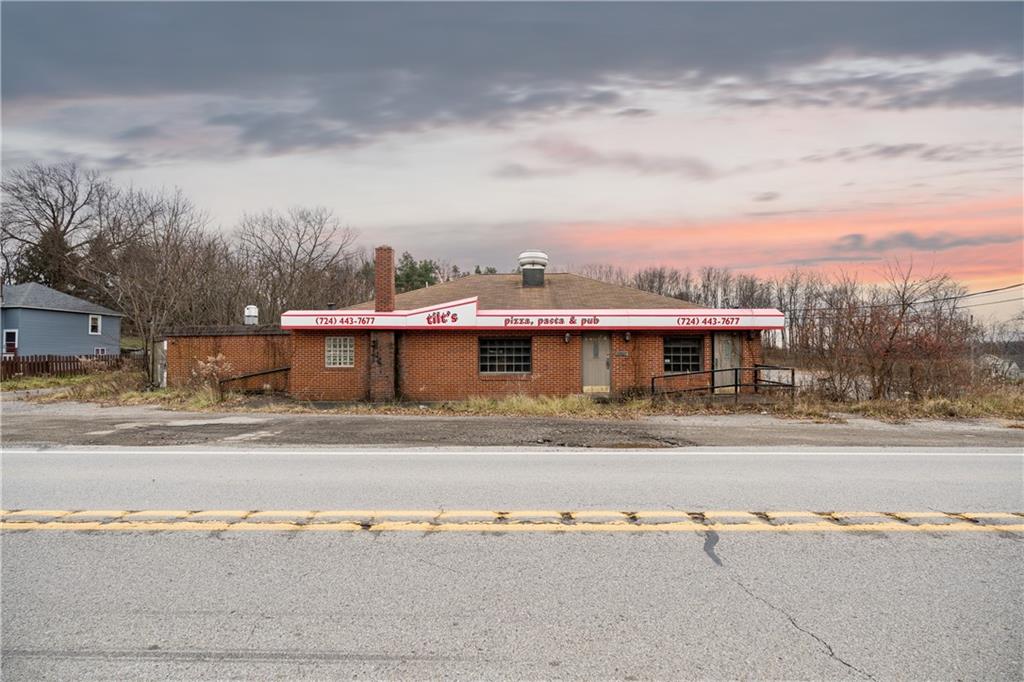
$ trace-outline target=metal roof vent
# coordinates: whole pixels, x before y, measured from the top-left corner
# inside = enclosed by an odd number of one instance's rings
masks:
[[[247,305],[244,309],[244,325],[258,325],[258,307],[254,305]]]
[[[520,268],[522,272],[522,283],[523,287],[544,287],[544,273],[549,261],[548,255],[540,251],[524,251],[519,256],[518,260]]]

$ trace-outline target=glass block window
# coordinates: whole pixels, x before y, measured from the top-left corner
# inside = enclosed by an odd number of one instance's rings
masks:
[[[665,373],[701,371],[702,367],[702,354],[703,339],[696,337],[664,337],[664,369]]]
[[[506,338],[504,339],[479,339],[479,372],[484,373],[530,373],[532,369],[532,338]]]
[[[325,342],[325,363],[326,367],[354,367],[354,337],[350,336],[344,336],[340,337],[326,337]]]

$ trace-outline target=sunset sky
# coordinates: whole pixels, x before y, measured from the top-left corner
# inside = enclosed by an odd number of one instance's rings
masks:
[[[521,249],[544,248],[559,266],[604,262],[620,265],[728,266],[749,272],[773,275],[797,265],[876,276],[886,259],[910,258],[923,270],[947,271],[977,290],[1022,280],[1022,136],[1024,7],[1021,3],[679,4],[175,4],[4,3],[2,9],[3,162],[5,167],[72,158],[142,187],[180,187],[210,212],[213,226],[230,230],[244,211],[301,204],[328,206],[359,232],[363,246],[386,242],[421,257],[510,269]]]

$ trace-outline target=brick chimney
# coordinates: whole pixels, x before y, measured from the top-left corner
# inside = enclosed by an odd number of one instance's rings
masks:
[[[389,246],[380,246],[375,249],[375,281],[374,285],[375,299],[374,309],[378,312],[393,312],[395,308],[395,277],[394,250]]]

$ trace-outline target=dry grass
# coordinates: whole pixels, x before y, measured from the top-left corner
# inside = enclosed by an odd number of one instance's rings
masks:
[[[68,400],[119,404],[123,395],[140,390],[146,385],[146,376],[144,372],[132,370],[118,370],[89,374],[75,377],[78,381],[64,385],[57,391],[33,397],[32,401],[46,403]]]
[[[1020,420],[1024,419],[1024,388],[1018,385],[1007,385],[1000,387],[979,390],[957,398],[940,398],[917,400],[889,401],[864,401],[845,406],[846,410],[854,414],[894,422],[899,422],[911,419],[963,419],[988,417]]]
[[[90,381],[94,375],[84,374],[71,376],[47,376],[17,377],[0,382],[0,391],[32,390],[65,387]]]
[[[58,391],[32,397],[33,401],[49,403],[68,400],[127,406],[152,405],[174,410],[400,415],[531,417],[632,420],[646,416],[667,415],[679,416],[700,415],[763,414],[785,419],[809,420],[818,423],[844,423],[846,416],[855,415],[896,423],[914,419],[963,419],[991,417],[1012,420],[1011,428],[1024,428],[1024,386],[1009,386],[977,391],[956,399],[932,399],[912,401],[869,401],[846,403],[829,402],[806,396],[793,401],[783,398],[775,403],[734,404],[727,402],[653,400],[647,397],[614,402],[600,402],[583,395],[559,397],[514,395],[502,398],[473,397],[466,400],[437,403],[339,404],[326,407],[280,397],[256,396],[228,393],[221,400],[210,387],[147,390],[144,372],[124,370],[68,378]],[[39,388],[43,381],[20,386]],[[8,382],[4,382],[3,390],[11,390]]]

